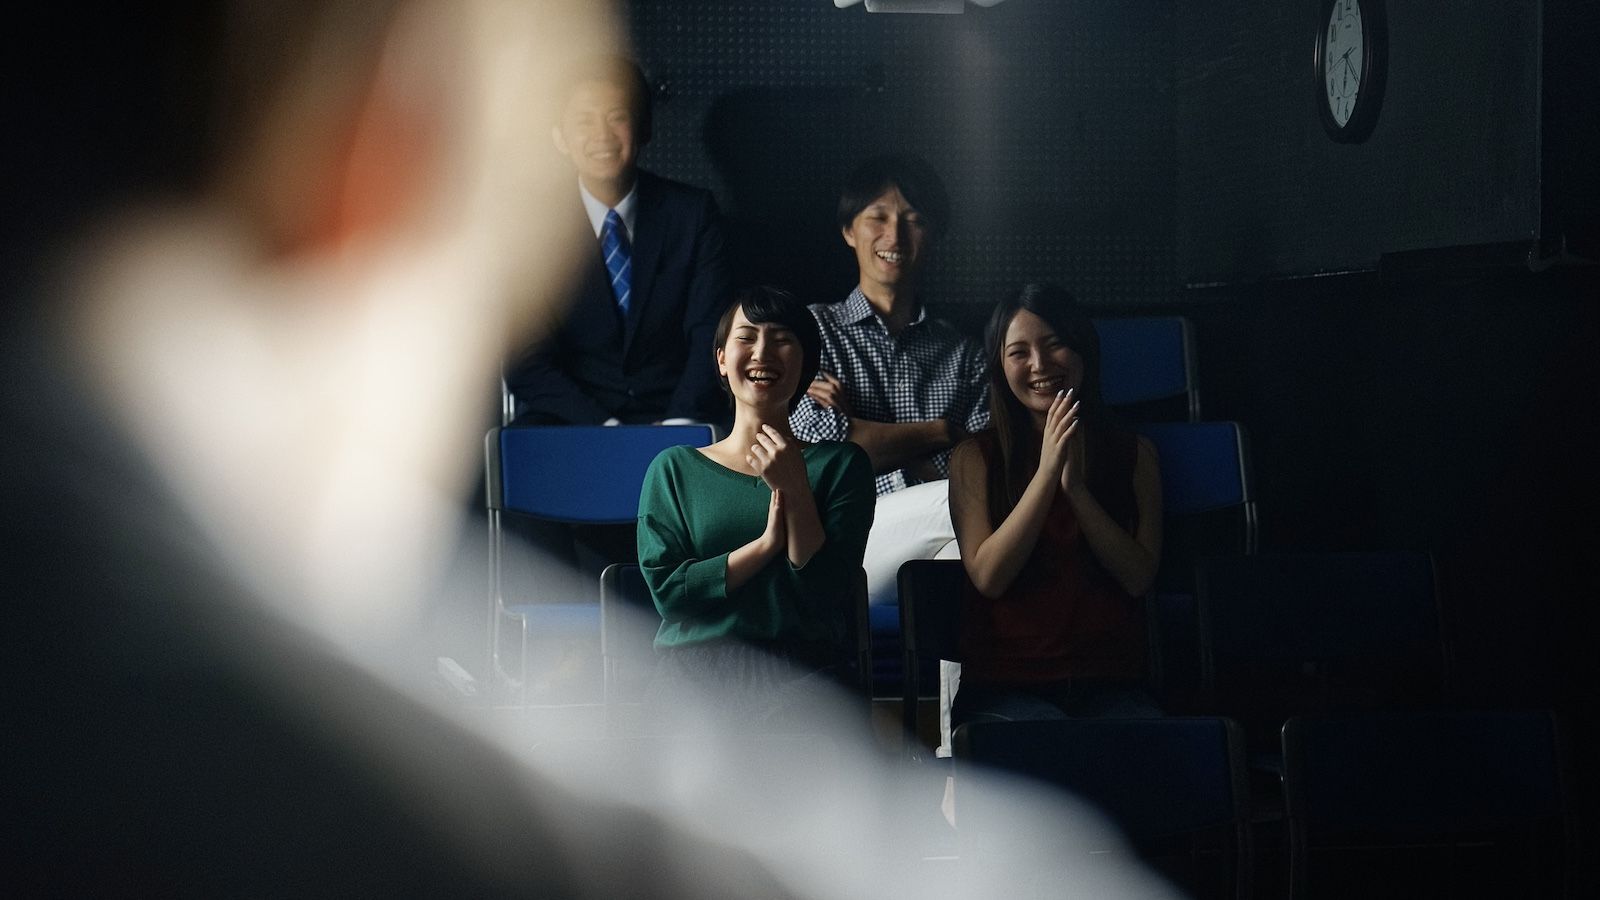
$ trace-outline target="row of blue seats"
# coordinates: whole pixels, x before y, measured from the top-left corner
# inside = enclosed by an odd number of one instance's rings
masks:
[[[531,598],[508,602],[499,564],[503,550],[502,517],[508,513],[572,523],[625,523],[636,518],[639,488],[650,461],[665,447],[685,444],[701,446],[712,440],[708,426],[572,427],[493,429],[486,438],[487,491],[494,576],[492,590],[496,631],[491,650],[498,673],[512,681],[521,679],[498,660],[503,650],[497,627],[504,621],[514,622],[524,635],[565,633],[575,630],[598,634],[598,613],[590,598]],[[1255,521],[1244,432],[1236,423],[1164,423],[1139,426],[1160,450],[1168,522],[1180,522],[1225,510],[1236,515],[1240,549],[1253,549]],[[873,635],[875,682],[893,696],[900,669],[899,610],[891,606],[874,608],[870,625]],[[1209,526],[1196,533],[1216,534]],[[1173,548],[1184,547],[1186,542],[1174,540]]]

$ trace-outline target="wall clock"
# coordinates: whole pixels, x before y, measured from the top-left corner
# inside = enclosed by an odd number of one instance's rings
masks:
[[[1324,128],[1335,141],[1360,142],[1371,133],[1383,100],[1387,58],[1386,19],[1383,0],[1320,0],[1313,61],[1315,76],[1315,103]]]

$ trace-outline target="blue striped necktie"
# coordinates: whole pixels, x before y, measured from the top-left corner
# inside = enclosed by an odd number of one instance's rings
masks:
[[[611,285],[618,308],[625,317],[628,313],[631,296],[631,249],[626,231],[618,213],[613,209],[608,211],[601,231],[601,246]]]

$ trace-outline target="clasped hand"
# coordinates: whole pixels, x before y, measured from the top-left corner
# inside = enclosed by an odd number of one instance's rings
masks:
[[[807,484],[804,458],[798,442],[786,437],[770,425],[762,425],[747,453],[746,462],[754,473],[763,479],[772,490],[797,490]]]
[[[798,442],[786,437],[770,425],[762,425],[745,458],[752,471],[764,480],[773,493],[767,526],[762,536],[766,552],[775,554],[782,551],[787,542],[787,528],[784,512],[784,492],[807,487],[805,464]]]
[[[1070,491],[1078,482],[1082,466],[1082,441],[1079,431],[1080,403],[1074,397],[1074,389],[1059,393],[1047,411],[1045,419],[1038,476],[1058,481],[1063,491]]]

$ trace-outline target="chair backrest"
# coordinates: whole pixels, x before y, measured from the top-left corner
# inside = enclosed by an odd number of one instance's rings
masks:
[[[1101,343],[1101,380],[1103,401],[1129,418],[1144,421],[1199,421],[1200,415],[1193,337],[1188,319],[1180,316],[1141,316],[1120,318],[1096,318],[1094,324]]]
[[[1162,559],[1156,586],[1147,605],[1147,619],[1151,633],[1150,671],[1155,688],[1166,706],[1175,709],[1195,708],[1201,689],[1199,630],[1194,594],[1194,571],[1197,560],[1207,554],[1253,554],[1257,545],[1257,514],[1246,431],[1237,422],[1222,422],[1140,424],[1137,430],[1152,441],[1160,457],[1164,510]]]
[[[1249,729],[1276,739],[1277,729],[1289,715],[1343,709],[1389,709],[1434,704],[1443,699],[1447,670],[1433,560],[1425,553],[1390,551],[1383,552],[1293,553],[1204,558],[1197,575],[1203,685],[1213,707],[1241,719]]]
[[[1386,890],[1409,889],[1412,896],[1546,896],[1563,894],[1562,871],[1572,864],[1564,772],[1555,719],[1548,711],[1453,711],[1300,717],[1289,720],[1282,730],[1293,895],[1354,896],[1365,889],[1351,878],[1381,879]],[[1388,848],[1392,865],[1383,865],[1371,848]],[[1348,853],[1368,849],[1354,867]],[[1438,882],[1461,878],[1460,885],[1444,886]],[[1451,846],[1451,853],[1438,854],[1439,845]]]
[[[997,770],[1030,778],[1062,789],[1097,808],[1115,823],[1141,854],[1173,863],[1214,852],[1213,863],[1193,870],[1186,862],[1181,873],[1159,865],[1197,894],[1232,896],[1248,891],[1251,870],[1247,783],[1242,744],[1236,725],[1225,719],[1206,717],[1146,719],[1084,719],[969,723],[958,728],[954,736],[956,822],[963,833],[983,834],[1006,825],[1006,812],[987,797],[982,772]]]
[[[1160,585],[1165,589],[1188,588],[1195,560],[1207,553],[1254,553],[1257,542],[1257,518],[1247,439],[1244,429],[1236,422],[1201,422],[1193,423],[1152,423],[1138,426],[1137,430],[1154,444],[1160,458],[1165,537]]]
[[[1182,423],[1148,423],[1135,426],[1138,432],[1151,440],[1160,455],[1164,511],[1168,517],[1185,516],[1253,504],[1254,496],[1247,440],[1243,427],[1235,421]]]
[[[547,426],[490,429],[486,441],[487,498],[491,510],[504,510],[554,521],[587,524],[632,522],[636,517],[643,478],[652,460],[663,450],[677,445],[705,446],[714,440],[710,425],[639,426]]]
[[[539,636],[592,641],[598,633],[598,611],[587,584],[576,602],[560,601],[508,605],[504,514],[508,512],[555,522],[582,524],[618,524],[635,522],[644,475],[656,455],[665,448],[681,445],[703,446],[714,439],[710,425],[683,426],[548,426],[490,429],[485,438],[485,489],[490,564],[488,652],[497,681],[519,688],[526,703],[529,680],[530,639]],[[519,673],[502,663],[504,623],[517,627]],[[564,583],[554,592],[558,595],[571,586]]]
[[[939,559],[913,559],[902,564],[897,572],[899,609],[903,658],[902,675],[902,717],[907,735],[917,735],[918,691],[922,668],[929,665],[936,666],[939,659],[959,661],[960,608],[966,575],[961,560]]]

